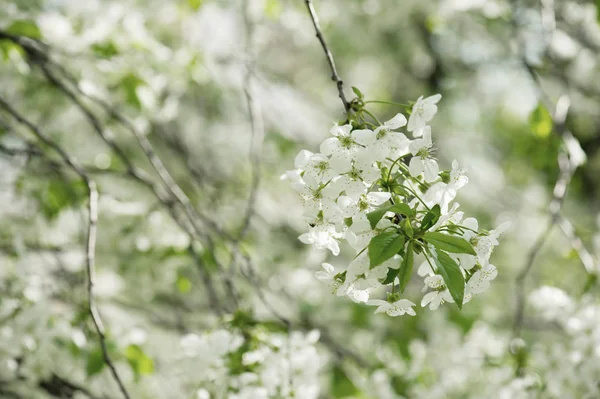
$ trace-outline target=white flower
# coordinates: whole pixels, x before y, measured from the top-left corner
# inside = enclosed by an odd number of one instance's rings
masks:
[[[409,150],[413,156],[409,163],[409,169],[411,176],[416,177],[424,172],[425,182],[432,182],[437,179],[439,171],[439,167],[436,161],[431,158],[432,147],[431,132],[430,128],[426,127],[423,132],[423,138],[417,139],[413,141],[409,144]]]
[[[430,292],[423,297],[421,302],[421,306],[424,307],[428,305],[430,310],[437,310],[440,306],[446,302],[453,303],[454,301],[451,295],[447,289],[442,290]]]
[[[387,192],[371,192],[366,194],[361,195],[359,199],[355,200],[347,196],[340,196],[337,201],[337,203],[342,212],[345,217],[355,217],[359,212],[366,213],[383,204],[391,198],[391,193]]]
[[[435,291],[430,292],[423,297],[421,303],[422,308],[429,305],[430,310],[435,310],[442,304],[446,302],[454,303],[454,301],[452,297],[447,288],[441,289],[446,285],[442,277],[442,276],[433,274],[426,277],[424,281],[425,285],[424,291],[428,287],[434,289]]]
[[[331,156],[330,160],[330,164],[334,171],[340,174],[348,172],[351,168],[352,164],[352,156],[360,147],[356,142],[354,138],[351,134],[352,126],[349,124],[341,126],[334,125],[330,131],[330,132],[334,137],[329,138],[322,142],[320,146],[320,152],[327,156]]]
[[[476,241],[475,249],[480,265],[486,265],[489,261],[492,252],[495,246],[499,245],[498,239],[503,232],[511,225],[507,222],[500,225],[495,229],[490,231],[488,235],[479,236],[473,239]]]
[[[366,289],[358,289],[354,286],[350,286],[346,294],[353,302],[358,303],[366,303],[369,299],[369,295],[370,297],[369,291]]]
[[[356,141],[365,147],[358,151],[356,157],[359,162],[370,163],[384,160],[389,157],[394,158],[407,152],[409,141],[404,134],[392,131],[406,125],[406,118],[400,113],[393,118],[377,128],[373,131],[368,129],[356,130],[352,133]]]
[[[476,295],[484,292],[488,290],[490,286],[490,282],[497,277],[497,270],[494,265],[488,264],[475,272],[471,277],[467,283],[466,292],[470,294]]]
[[[419,97],[416,103],[413,105],[412,112],[409,118],[408,123],[407,130],[413,133],[413,137],[419,137],[423,134],[423,130],[428,122],[430,121],[437,112],[437,104],[442,97],[441,94],[436,94],[426,98]]]
[[[450,202],[456,197],[457,191],[468,183],[468,177],[466,177],[464,170],[458,168],[458,163],[455,159],[452,164],[452,170],[450,173],[450,180],[448,183],[438,182],[433,185],[429,188],[424,196],[424,200],[430,207],[439,203],[442,213],[446,213]]]
[[[312,244],[317,249],[329,249],[332,253],[335,256],[339,255],[340,250],[337,238],[341,238],[341,234],[337,233],[334,226],[330,224],[319,224],[311,228],[310,228],[308,232],[298,236],[299,240],[305,244]]]
[[[326,283],[333,291],[334,294],[341,284],[335,277],[336,275],[334,267],[328,263],[322,263],[323,270],[317,271],[315,275],[317,279]]]
[[[392,303],[382,300],[369,300],[366,305],[378,306],[375,312],[376,314],[381,313],[386,313],[390,316],[394,317],[403,315],[408,314],[412,316],[416,316],[416,312],[411,308],[416,304],[406,299],[401,299],[397,301]]]
[[[337,175],[330,163],[330,159],[322,154],[312,154],[306,159],[302,159],[303,166],[299,167],[297,162],[296,166],[305,171],[304,175],[305,177],[310,176],[317,181],[323,183],[327,182]],[[302,154],[303,158],[306,154]],[[305,152],[309,153],[308,151]]]
[[[533,291],[529,296],[529,300],[534,307],[540,312],[542,317],[548,321],[555,320],[559,321],[565,315],[572,314],[574,307],[573,299],[569,295],[559,288],[548,286],[543,286]]]

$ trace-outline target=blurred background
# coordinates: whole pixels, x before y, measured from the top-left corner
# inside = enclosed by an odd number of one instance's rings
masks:
[[[349,98],[355,85],[368,99],[408,103],[422,95],[443,94],[432,130],[440,165],[447,170],[456,158],[471,179],[456,200],[488,230],[507,220],[512,224],[491,258],[499,273],[490,290],[460,310],[447,305],[434,312],[417,305],[417,316],[391,317],[373,314],[373,308],[337,297],[313,276],[323,261],[340,268],[350,262],[348,247],[338,259],[300,243],[297,238],[306,229],[300,200],[280,175],[291,168],[300,149],[316,150],[331,126],[345,114],[304,1],[298,0],[12,0],[0,0],[0,398],[277,398],[600,398],[600,307],[596,279],[600,242],[600,19],[596,1],[408,0],[314,0],[314,5]],[[96,182],[99,194],[93,303],[88,295],[88,187],[83,176]],[[223,357],[211,339],[226,330],[245,344]],[[377,103],[369,109],[385,121],[401,110]],[[289,384],[276,370],[298,375],[291,390],[271,387]],[[90,308],[100,312],[105,338],[101,341]],[[407,298],[418,297],[422,287],[416,281],[407,288]],[[81,165],[77,174],[53,145]],[[253,359],[243,355],[263,346],[272,348]],[[525,308],[515,334],[520,303]]]

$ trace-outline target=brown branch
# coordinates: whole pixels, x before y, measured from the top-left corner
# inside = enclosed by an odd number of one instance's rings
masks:
[[[349,113],[350,109],[350,105],[346,98],[343,88],[343,82],[338,74],[333,56],[325,40],[320,27],[318,18],[313,4],[311,0],[304,0],[309,13],[318,39],[324,51],[332,74],[331,79],[336,83],[339,96],[343,104],[345,112]]]
[[[26,127],[41,141],[56,152],[82,180],[86,185],[89,199],[88,210],[88,228],[86,244],[86,261],[87,281],[88,303],[88,310],[99,338],[99,342],[101,347],[104,361],[108,366],[114,379],[118,385],[121,392],[126,399],[131,398],[121,379],[112,361],[107,349],[105,331],[95,300],[93,289],[95,274],[95,251],[97,232],[97,225],[98,213],[97,209],[98,199],[98,193],[95,181],[91,179],[83,168],[76,159],[72,157],[60,146],[42,133],[38,127],[25,118],[19,113],[8,103],[2,98],[0,98],[0,107],[3,109],[18,122]]]

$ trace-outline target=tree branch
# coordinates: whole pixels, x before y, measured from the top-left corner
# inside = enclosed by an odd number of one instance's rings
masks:
[[[3,109],[18,122],[26,127],[41,141],[56,152],[63,160],[82,180],[86,185],[89,199],[88,208],[88,228],[86,244],[86,262],[88,302],[88,311],[91,316],[95,329],[98,335],[104,361],[110,369],[111,373],[125,399],[130,399],[130,396],[112,361],[107,349],[105,331],[95,300],[93,289],[94,285],[95,271],[95,251],[97,232],[97,225],[98,213],[97,209],[98,199],[98,193],[95,181],[90,178],[84,169],[76,159],[67,154],[63,148],[42,133],[38,127],[25,118],[13,108],[2,98],[0,98],[0,107]]]
[[[339,96],[343,104],[345,112],[349,113],[350,109],[350,105],[345,96],[343,88],[343,82],[338,74],[333,56],[325,40],[320,27],[318,18],[313,4],[311,0],[304,0],[309,13],[318,39],[324,51],[332,74],[331,79],[336,83]]]

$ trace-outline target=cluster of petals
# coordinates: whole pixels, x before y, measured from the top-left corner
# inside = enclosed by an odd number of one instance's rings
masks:
[[[430,122],[436,113],[441,96],[437,94],[426,98],[420,97],[413,106],[408,119],[401,112],[377,127],[355,121],[341,125],[335,124],[330,131],[330,136],[321,143],[318,154],[304,149],[295,157],[295,169],[285,173],[281,178],[289,181],[302,200],[307,230],[299,236],[299,240],[320,250],[328,250],[335,256],[340,255],[340,241],[345,240],[357,253],[346,269],[336,270],[330,263],[322,263],[323,270],[316,273],[316,277],[327,284],[336,295],[345,296],[355,302],[376,306],[376,313],[385,313],[391,316],[414,315],[413,302],[399,298],[398,294],[389,296],[389,301],[372,298],[372,294],[387,286],[395,287],[397,280],[384,283],[390,269],[399,269],[403,257],[398,254],[374,268],[370,267],[366,249],[373,237],[390,228],[394,214],[389,212],[373,228],[367,215],[385,204],[390,205],[394,199],[399,199],[416,211],[417,223],[433,206],[439,206],[440,215],[428,232],[447,231],[452,227],[456,234],[472,244],[476,254],[449,254],[459,266],[465,280],[464,303],[470,301],[472,297],[486,291],[497,274],[495,266],[489,264],[489,258],[505,225],[489,232],[479,232],[477,219],[465,217],[454,200],[458,191],[468,183],[468,177],[455,160],[450,171],[441,171],[435,157]],[[425,294],[420,304],[434,310],[446,302],[452,303],[453,299],[441,275],[430,266],[430,262],[424,261],[418,269],[418,275],[424,279]],[[393,194],[389,184],[392,176],[407,194]]]

